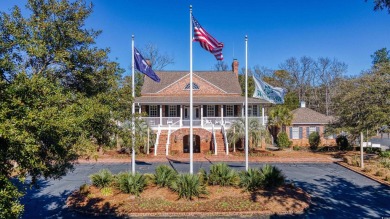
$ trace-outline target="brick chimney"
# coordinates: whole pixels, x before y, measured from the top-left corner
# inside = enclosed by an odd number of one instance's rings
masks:
[[[237,60],[238,59],[234,59],[232,63],[232,70],[234,74],[235,72],[235,74],[238,79],[238,75],[239,63]]]

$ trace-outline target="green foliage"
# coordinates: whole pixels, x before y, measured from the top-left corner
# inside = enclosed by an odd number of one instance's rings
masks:
[[[387,50],[387,48],[383,48],[379,50],[378,50],[372,55],[371,56],[373,65],[378,65],[388,63],[390,63],[390,50]]]
[[[103,196],[110,196],[114,193],[113,192],[111,187],[105,187],[100,190],[100,191]]]
[[[250,76],[249,77],[250,73],[248,73],[248,97],[252,97],[254,93],[255,89],[255,84],[253,79],[254,78]],[[241,96],[245,96],[245,73],[243,73],[238,75],[239,82],[242,92]]]
[[[197,174],[200,180],[200,183],[204,185],[208,184],[208,175],[206,171],[204,170],[206,169],[201,168],[198,173],[199,174]]]
[[[155,169],[154,180],[155,184],[161,187],[166,187],[170,185],[175,179],[176,181],[177,173],[174,169],[165,165],[160,165]]]
[[[337,107],[336,116],[337,120],[333,122],[329,127],[336,131],[345,131],[350,134],[352,142],[356,139],[358,139],[361,131],[367,131],[376,130],[385,125],[390,124],[390,106],[389,102],[390,92],[390,63],[384,63],[359,77],[347,80],[340,81],[339,90],[336,95],[335,100],[335,104]]]
[[[147,185],[147,181],[145,176],[141,174],[137,173],[133,175],[133,174],[126,172],[118,174],[117,179],[117,183],[119,188],[122,192],[138,196],[140,195]]]
[[[83,184],[79,187],[79,193],[83,195],[85,195],[89,193],[89,185],[85,183]]]
[[[239,186],[245,190],[245,191],[249,191],[252,192],[257,190],[260,188],[261,188],[263,181],[263,176],[258,169],[253,169],[251,168],[247,170],[249,171],[243,171],[239,173],[240,181]]]
[[[191,200],[195,197],[201,197],[199,196],[204,195],[208,194],[208,193],[204,184],[202,184],[200,179],[198,175],[188,174],[180,174],[174,182],[170,185],[170,189],[178,193],[180,199],[181,198],[185,198],[189,200]]]
[[[261,125],[259,120],[255,118],[249,118],[248,121],[249,146],[252,148],[257,147],[259,146],[262,140],[262,139],[269,140],[269,138],[267,130]],[[235,145],[237,142],[241,140],[242,144],[245,140],[245,119],[241,118],[239,118],[232,123],[227,133],[228,142],[231,144]]]
[[[113,181],[114,178],[112,174],[109,170],[105,169],[102,169],[97,173],[90,175],[90,177],[92,184],[93,185],[99,188],[102,188],[110,186]]]
[[[262,173],[263,179],[262,186],[269,189],[279,187],[285,183],[285,177],[280,169],[277,168],[277,167],[266,164],[263,167],[261,170],[261,175]]]
[[[217,163],[219,164],[215,164],[210,167],[210,172],[208,178],[208,180],[209,184],[213,185],[228,186],[233,186],[238,184],[239,179],[237,174],[232,168],[228,167],[226,163]]]
[[[338,135],[336,138],[336,143],[338,147],[342,150],[346,150],[349,146],[348,138],[344,135]]]
[[[18,191],[18,189],[12,183],[9,178],[3,177],[5,176],[0,176],[0,218],[19,218],[19,215],[21,215],[24,209],[23,205],[20,204],[19,199],[22,195],[22,193]]]
[[[278,134],[277,141],[277,146],[282,149],[285,148],[287,148],[291,146],[292,145],[292,141],[289,140],[287,133],[283,132],[282,132]]]
[[[383,158],[390,158],[390,151],[381,151],[379,154],[380,157]]]
[[[312,132],[309,136],[309,141],[310,147],[314,150],[316,150],[320,144],[321,143],[321,139],[319,133],[317,132]]]

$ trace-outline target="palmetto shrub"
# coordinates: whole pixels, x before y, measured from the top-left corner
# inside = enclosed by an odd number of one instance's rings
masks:
[[[224,163],[220,163],[210,166],[210,170],[208,178],[208,183],[211,185],[229,186],[233,186],[238,184],[239,180],[239,178],[237,174],[233,169],[229,167]]]
[[[258,169],[253,169],[251,168],[247,170],[249,171],[243,171],[239,173],[240,181],[239,186],[245,190],[245,191],[249,191],[251,192],[255,191],[261,187],[262,185],[263,180],[263,176]]]
[[[93,185],[99,188],[108,187],[112,182],[114,178],[112,174],[109,170],[105,169],[102,169],[97,173],[90,175],[90,177],[92,184]]]
[[[266,164],[260,171],[263,179],[262,184],[263,187],[266,188],[274,188],[279,187],[285,183],[285,177],[281,170],[280,170],[276,167]]]
[[[141,174],[138,173],[134,174],[134,175],[128,172],[126,172],[118,174],[117,179],[117,183],[118,187],[121,191],[125,193],[134,195],[139,196],[145,188],[147,184],[147,181],[145,176]]]
[[[201,184],[205,185],[208,184],[208,175],[206,171],[202,168],[198,171],[198,174],[197,174],[199,177]]]
[[[191,200],[195,197],[199,197],[202,195],[208,194],[205,185],[201,183],[201,181],[198,175],[186,174],[180,174],[176,179],[176,180],[172,182],[170,186],[169,186],[171,190],[178,193],[180,199],[181,198],[185,198],[189,200]]]
[[[170,185],[176,178],[177,176],[177,172],[173,169],[172,168],[165,165],[161,165],[156,168],[154,176],[154,183],[159,186],[161,187],[165,187]]]

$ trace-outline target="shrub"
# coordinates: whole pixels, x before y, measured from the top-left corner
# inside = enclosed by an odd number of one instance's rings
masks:
[[[200,182],[204,185],[206,185],[208,182],[208,176],[206,171],[202,168],[201,168],[198,173],[198,178],[199,176]]]
[[[287,133],[283,132],[282,132],[278,134],[277,139],[277,146],[281,148],[281,149],[290,147],[292,143],[293,142],[289,140]]]
[[[120,173],[117,178],[118,182],[117,183],[120,190],[125,193],[134,195],[139,196],[140,194],[145,188],[147,184],[147,181],[145,176],[141,174],[137,173],[133,175],[133,174],[126,172],[124,173]]]
[[[89,193],[89,185],[85,183],[83,184],[79,187],[79,193],[83,195],[85,195]]]
[[[301,149],[301,147],[300,146],[294,145],[293,148],[294,151],[300,151]]]
[[[369,173],[374,169],[372,167],[367,165],[367,166],[364,167],[362,171],[365,172]]]
[[[385,176],[387,177],[384,178],[384,180],[390,182],[390,175],[389,174]]]
[[[386,174],[385,173],[383,169],[380,169],[376,171],[375,175],[381,177],[382,177]]]
[[[109,170],[105,169],[103,169],[98,172],[99,173],[93,174],[90,177],[93,185],[99,188],[107,187],[108,186],[112,183],[113,179],[113,175],[112,174]]]
[[[343,158],[344,162],[348,164],[348,165],[352,165],[352,158],[349,156],[344,156]]]
[[[336,143],[340,150],[344,150],[348,149],[349,145],[349,143],[347,137],[344,135],[338,135],[336,138]]]
[[[310,134],[309,137],[309,142],[311,149],[316,150],[320,144],[321,142],[320,136],[318,132],[314,132]]]
[[[390,151],[381,151],[379,154],[380,157],[385,158],[390,158]]]
[[[192,201],[193,197],[199,197],[202,195],[208,194],[206,190],[206,188],[204,184],[202,184],[200,179],[198,175],[188,174],[181,174],[175,179],[170,186],[170,189],[178,193],[180,199],[181,198],[185,198]]]
[[[261,169],[261,173],[263,176],[263,181],[262,183],[265,188],[274,188],[279,187],[285,183],[285,177],[282,172],[281,170],[280,170],[276,167],[267,164]]]
[[[100,190],[100,191],[103,196],[109,196],[113,194],[112,188],[108,187],[105,187]]]
[[[380,160],[380,164],[384,167],[390,169],[390,159],[386,158],[381,158]]]
[[[168,186],[176,179],[177,175],[176,171],[170,167],[169,167],[165,165],[161,165],[156,168],[154,176],[154,183],[159,186],[161,187],[165,187]]]
[[[255,191],[261,187],[262,185],[263,180],[263,176],[260,172],[259,170],[250,168],[248,171],[243,171],[239,173],[240,181],[239,186],[245,190],[245,191],[249,191],[251,192]]]
[[[238,184],[239,179],[236,172],[232,169],[228,167],[225,163],[217,163],[219,164],[212,165],[210,168],[210,172],[208,178],[208,183],[211,185],[229,186],[233,186]]]

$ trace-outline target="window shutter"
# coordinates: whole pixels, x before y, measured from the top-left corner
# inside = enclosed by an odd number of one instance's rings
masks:
[[[203,105],[203,117],[207,117],[207,105]]]
[[[176,117],[180,117],[180,105],[177,105],[177,113]]]
[[[169,109],[168,105],[165,105],[165,117],[168,117],[169,115]]]
[[[162,105],[156,105],[158,106],[157,109],[157,117],[160,117],[160,107],[162,107]]]
[[[316,127],[316,131],[319,135],[320,134],[319,129],[321,127]]]
[[[299,139],[302,139],[302,133],[303,135],[302,131],[303,133],[303,128],[301,127],[299,127]]]
[[[215,117],[216,117],[220,116],[218,114],[218,105],[215,105]]]
[[[234,105],[234,116],[237,117],[238,115],[238,105]]]
[[[310,128],[308,127],[306,127],[306,135],[308,140],[309,138],[310,133],[308,132],[310,132]]]
[[[293,138],[292,133],[292,127],[289,128],[290,134],[290,139],[292,139]]]
[[[223,115],[225,118],[227,114],[226,109],[226,105],[223,105]]]
[[[149,111],[149,105],[146,105],[145,108],[146,114],[149,115],[150,114]]]

